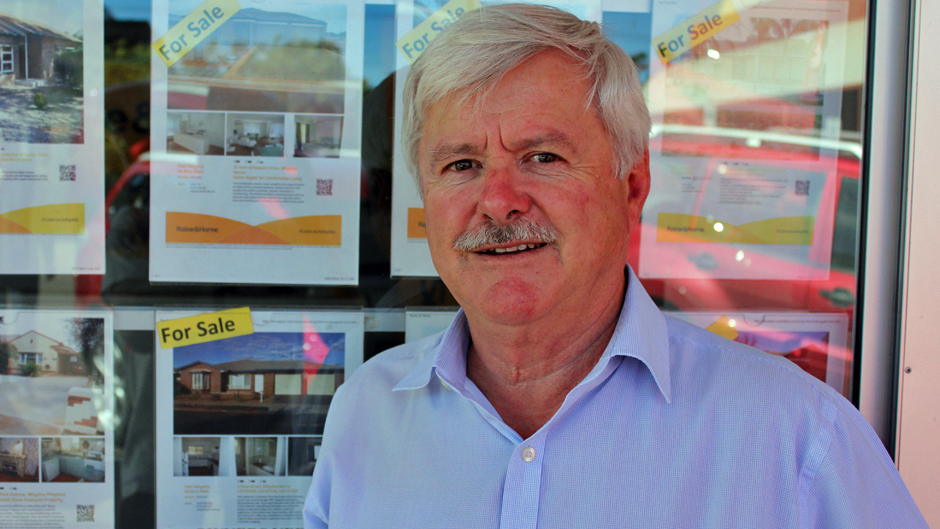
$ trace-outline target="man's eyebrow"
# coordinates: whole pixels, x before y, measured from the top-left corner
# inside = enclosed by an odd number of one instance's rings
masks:
[[[476,154],[480,151],[477,147],[470,143],[456,144],[450,144],[444,143],[431,150],[429,154],[429,160],[431,165],[435,165],[456,155],[469,155]]]
[[[569,136],[563,132],[556,131],[543,133],[533,137],[522,139],[508,146],[512,151],[518,151],[536,149],[548,145],[560,145],[569,149],[574,149],[576,144]],[[481,152],[479,146],[469,143],[454,144],[444,143],[429,151],[429,162],[434,166],[454,156],[475,155]]]

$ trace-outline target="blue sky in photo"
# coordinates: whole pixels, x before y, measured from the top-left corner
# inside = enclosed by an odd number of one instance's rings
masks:
[[[397,49],[395,45],[395,6],[391,4],[366,4],[364,32],[368,37],[364,43],[364,76],[371,86],[376,86],[394,71]],[[105,0],[105,7],[111,16],[120,21],[150,21],[151,13],[151,0]],[[343,13],[343,30],[345,30],[345,10]],[[247,2],[242,7],[249,7],[251,3]],[[0,0],[1,7],[6,1]],[[333,32],[334,28],[330,26],[329,31]],[[173,6],[179,5],[176,1]]]
[[[395,6],[390,4],[366,4],[365,13],[364,33],[367,37],[364,43],[364,76],[370,87],[375,87],[395,71],[397,51],[395,33]]]
[[[304,360],[303,346],[305,334],[301,332],[293,333],[259,333],[174,348],[173,353],[174,369],[199,361],[214,364],[247,359],[264,361],[277,360]],[[318,333],[319,339],[331,350],[323,363],[340,366],[345,366],[345,333]]]
[[[640,54],[645,54],[645,61],[639,61],[637,65],[640,69],[639,74],[641,83],[645,83],[649,76],[649,69],[652,13],[603,12],[602,26],[608,38],[623,49],[630,57],[635,57]]]
[[[327,33],[342,33],[346,31],[346,20],[347,12],[346,5],[342,3],[324,4],[300,0],[240,0],[241,9],[253,8],[263,11],[271,12],[290,13],[321,21],[327,23]],[[171,21],[175,15],[187,16],[203,4],[205,0],[170,0],[168,4]]]
[[[104,4],[107,12],[115,19],[121,21],[144,21],[149,22],[151,14],[151,4],[150,0],[105,0]]]
[[[0,0],[0,12],[16,17],[27,19],[66,33],[73,35],[78,31],[83,29],[83,9],[81,1],[71,0],[32,0],[25,2],[18,0]]]

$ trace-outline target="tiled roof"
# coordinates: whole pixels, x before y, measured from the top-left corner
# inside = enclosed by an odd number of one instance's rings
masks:
[[[24,36],[29,35],[38,35],[72,41],[81,44],[81,40],[63,32],[51,28],[42,24],[25,19],[11,16],[4,13],[0,13],[0,35]]]
[[[320,25],[325,25],[325,22],[300,15],[292,13],[266,11],[253,8],[245,8],[238,11],[230,20],[289,23],[294,23]]]
[[[326,364],[321,365],[314,362],[302,360],[256,360],[245,359],[235,361],[212,364],[202,361],[198,361],[176,368],[175,371],[181,371],[198,364],[208,365],[225,372],[234,373],[297,373],[315,370],[319,373],[329,373],[342,372],[345,367]]]
[[[235,22],[261,22],[285,24],[289,23],[322,26],[327,24],[323,21],[292,13],[268,11],[252,8],[243,8],[233,15],[229,20]],[[171,25],[177,23],[185,17],[179,14],[170,14],[170,21]]]
[[[68,346],[62,345],[55,345],[51,347],[51,348],[60,354],[76,355],[79,353]]]
[[[306,370],[323,372],[326,370],[342,370],[342,366],[324,365],[319,365],[313,362],[301,360],[268,360],[262,361],[246,359],[216,364],[214,366],[224,371],[231,372],[239,372],[243,373],[250,372],[256,373],[267,372],[301,372]]]

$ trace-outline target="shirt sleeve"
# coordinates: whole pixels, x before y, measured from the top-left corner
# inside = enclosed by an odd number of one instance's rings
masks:
[[[324,427],[324,435],[318,459],[314,469],[312,480],[304,503],[303,512],[304,529],[320,529],[329,527],[329,510],[333,481],[332,476],[335,464],[332,452],[332,445],[335,435],[330,433],[338,427],[334,423],[336,422],[337,410],[342,407],[342,397],[346,384],[338,388],[333,397],[331,406],[328,412]]]
[[[835,406],[837,410],[830,430],[831,442],[806,492],[807,508],[804,514],[804,527],[824,529],[853,529],[878,528],[929,529],[879,438],[858,411],[848,403],[837,402]]]
[[[328,463],[323,456],[321,448],[321,458],[315,467],[312,482],[304,503],[303,512],[304,529],[319,529],[328,527],[328,510],[330,491],[330,478],[331,470]]]

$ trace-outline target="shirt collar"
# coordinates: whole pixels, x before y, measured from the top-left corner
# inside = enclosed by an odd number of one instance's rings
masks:
[[[671,402],[670,357],[668,331],[665,318],[642,286],[628,264],[625,271],[627,282],[627,291],[613,336],[597,365],[587,377],[595,377],[614,356],[634,357],[648,368],[667,402]],[[393,391],[418,389],[427,385],[435,374],[446,384],[461,392],[466,382],[466,354],[469,343],[469,330],[464,312],[460,309],[450,326],[442,333],[439,340],[429,342],[426,350],[418,353],[420,361],[393,389]]]
[[[427,385],[435,373],[446,383],[461,391],[466,380],[466,354],[469,344],[469,329],[463,309],[461,307],[448,328],[442,333],[438,341],[430,341],[426,349],[417,353],[420,360],[414,368],[394,387],[393,391],[418,389]]]

